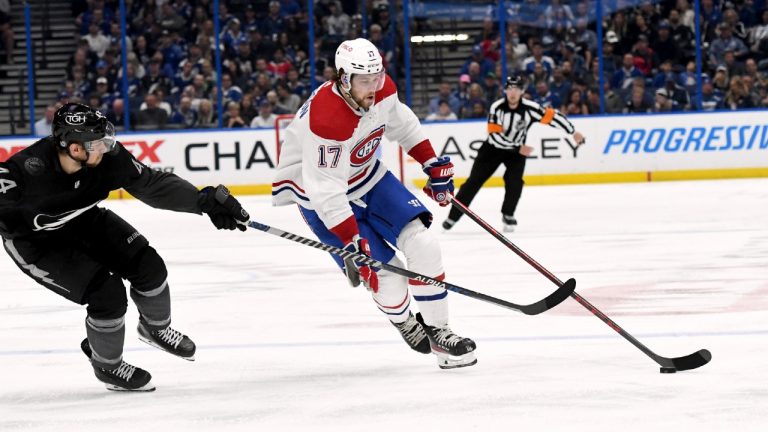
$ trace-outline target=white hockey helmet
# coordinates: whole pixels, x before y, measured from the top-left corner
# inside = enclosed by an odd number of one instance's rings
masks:
[[[381,74],[381,80],[379,80],[376,91],[380,91],[384,84],[383,73],[383,61],[378,49],[374,44],[367,40],[362,38],[342,42],[336,51],[335,58],[335,65],[343,88],[348,92],[351,88],[351,78],[353,74]]]

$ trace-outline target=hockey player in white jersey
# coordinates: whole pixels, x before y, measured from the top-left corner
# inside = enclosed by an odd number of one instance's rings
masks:
[[[303,217],[322,242],[367,254],[377,260],[394,265],[403,266],[391,245],[403,252],[410,270],[441,280],[445,277],[438,241],[428,229],[433,219],[429,210],[389,172],[375,154],[383,136],[398,143],[407,153],[421,164],[429,179],[424,191],[442,206],[448,205],[453,191],[453,165],[448,157],[437,157],[415,114],[398,100],[396,85],[384,72],[379,50],[368,40],[356,39],[342,42],[335,54],[336,78],[321,85],[300,109],[286,130],[272,191],[274,205],[298,204]],[[363,283],[372,293],[373,300],[399,331],[411,348],[422,353],[436,353],[441,369],[475,365],[475,344],[471,339],[458,336],[448,326],[447,290],[384,271],[378,273],[368,266],[360,266],[333,256],[353,286]],[[412,315],[409,287],[421,313]]]

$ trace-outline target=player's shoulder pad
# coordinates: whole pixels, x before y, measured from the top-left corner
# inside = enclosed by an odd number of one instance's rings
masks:
[[[140,174],[149,169],[145,164],[141,162],[119,141],[117,141],[115,148],[111,151],[105,154],[102,163],[105,166],[109,165],[110,169],[117,170],[114,172],[127,172],[131,175]]]
[[[12,171],[12,167],[16,167],[19,172],[15,174],[19,179],[25,175],[36,176],[43,174],[48,169],[50,164],[51,154],[56,155],[58,151],[56,148],[52,137],[48,136],[40,139],[31,145],[11,156],[7,161],[7,169]]]
[[[315,96],[310,104],[309,113],[309,123],[310,131],[320,138],[337,141],[344,141],[352,137],[354,131],[358,124],[360,117],[356,115],[340,95],[333,92],[333,84],[320,89]]]
[[[393,80],[388,76],[390,75],[385,75],[385,81],[383,86],[380,91],[376,92],[375,99],[374,103],[378,103],[388,97],[397,93],[397,89],[395,84]]]
[[[134,156],[124,146],[120,141],[116,141],[115,147],[110,151],[104,154],[104,160],[121,160],[127,158],[131,158]]]

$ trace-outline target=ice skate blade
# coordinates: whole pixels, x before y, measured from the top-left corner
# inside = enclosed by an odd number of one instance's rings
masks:
[[[150,381],[145,385],[139,388],[135,389],[130,389],[122,387],[112,384],[105,383],[106,389],[111,391],[128,392],[151,392],[156,390],[156,388]]]
[[[163,347],[157,344],[153,341],[139,334],[138,338],[149,345],[159,349],[170,354],[188,361],[194,361],[195,359],[194,355],[193,355],[189,357],[184,357],[171,352],[167,350]]]
[[[439,368],[444,369],[452,369],[466,367],[474,365],[478,362],[473,352],[471,352],[459,357],[452,356],[445,354],[435,352],[437,357],[438,363]]]

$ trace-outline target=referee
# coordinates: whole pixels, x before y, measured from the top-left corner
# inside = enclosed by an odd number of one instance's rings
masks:
[[[583,135],[576,131],[566,116],[552,108],[545,108],[533,101],[523,98],[524,82],[520,76],[513,75],[507,78],[505,85],[505,96],[491,104],[487,127],[489,135],[479,150],[467,180],[461,187],[456,196],[457,200],[468,206],[479,190],[502,163],[507,167],[503,177],[505,185],[505,195],[501,210],[504,232],[513,232],[517,224],[514,214],[524,186],[523,176],[526,159],[533,151],[533,147],[526,145],[527,132],[532,125],[538,122],[553,127],[573,136],[574,141],[579,145],[584,143]],[[448,218],[442,223],[443,229],[450,230],[462,215],[457,206],[452,206]]]

